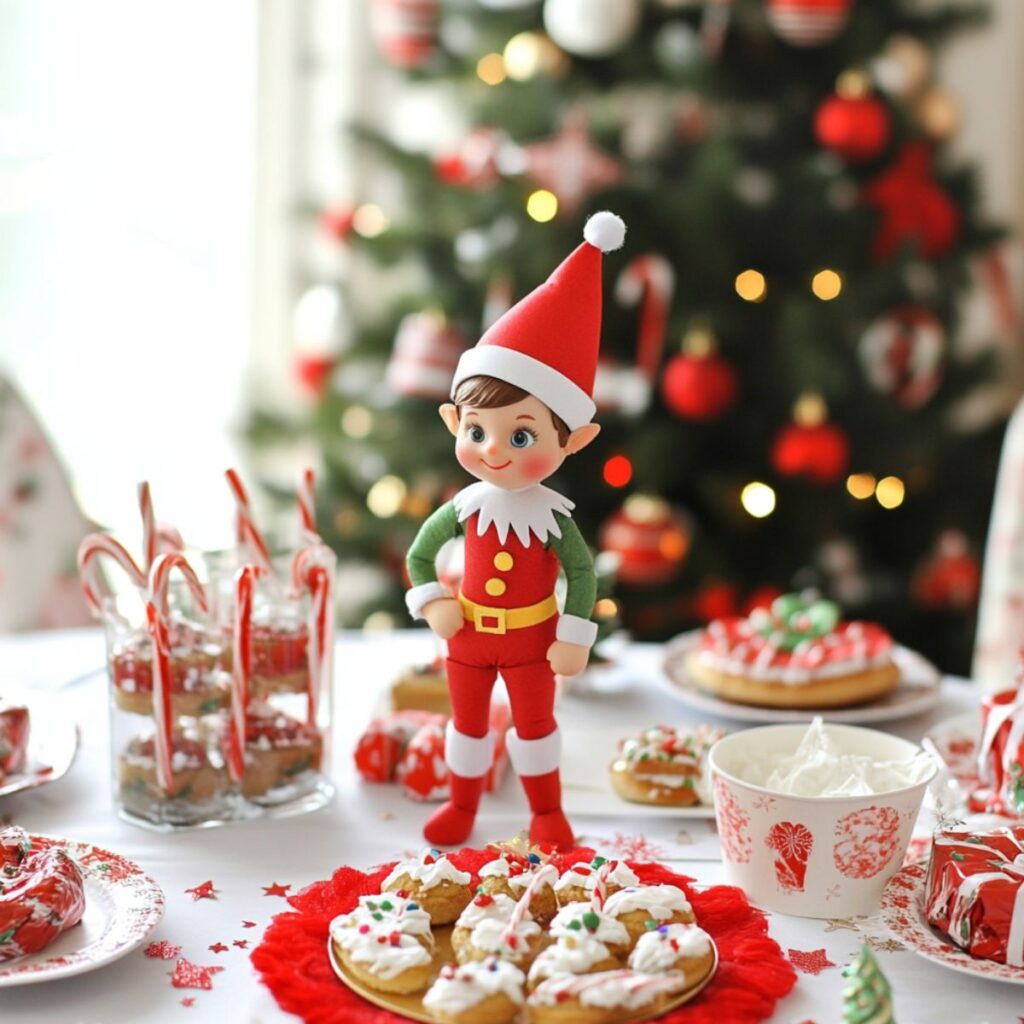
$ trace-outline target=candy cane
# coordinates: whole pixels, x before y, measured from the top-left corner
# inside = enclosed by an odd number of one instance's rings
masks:
[[[90,606],[97,617],[101,614],[104,587],[99,575],[97,559],[102,555],[113,559],[127,574],[134,585],[141,590],[146,586],[146,576],[122,544],[105,534],[94,533],[83,538],[78,549],[77,558],[84,594]]]
[[[296,598],[307,588],[310,593],[308,660],[309,664],[307,691],[307,720],[310,725],[316,724],[320,696],[331,677],[331,664],[333,655],[334,618],[333,595],[334,556],[326,546],[321,543],[302,548],[296,555],[292,567],[292,589]]]
[[[260,571],[257,566],[245,565],[238,570],[235,580],[231,706],[231,718],[228,749],[228,770],[233,781],[240,782],[244,774],[244,755],[247,713],[249,702],[252,671],[252,609],[255,580]]]
[[[597,910],[603,910],[608,894],[607,887],[608,885],[607,880],[609,875],[615,866],[615,861],[605,861],[598,870],[595,877],[595,881],[594,890],[591,903],[593,908]]]
[[[296,496],[302,534],[307,541],[311,542],[319,539],[315,518],[315,505],[314,474],[312,469],[306,468],[300,478]]]
[[[502,934],[502,942],[514,935],[522,923],[538,890],[545,884],[553,884],[558,878],[558,870],[554,865],[549,863],[540,868],[535,874],[517,903]]]
[[[138,484],[138,498],[143,530],[142,542],[143,556],[143,563],[147,571],[151,568],[158,554],[158,537],[149,482],[143,481]]]
[[[250,549],[261,569],[269,573],[273,571],[269,549],[253,518],[249,497],[236,470],[228,469],[225,474],[234,496],[237,510],[237,540]]]
[[[664,346],[667,332],[668,316],[675,287],[675,273],[667,259],[661,255],[650,253],[635,258],[625,267],[616,285],[616,297],[621,304],[629,306],[641,304],[637,341],[636,366],[649,381],[654,379]]]
[[[186,546],[181,533],[172,525],[165,523],[158,523],[156,529],[158,549],[158,553],[175,552],[183,552]]]

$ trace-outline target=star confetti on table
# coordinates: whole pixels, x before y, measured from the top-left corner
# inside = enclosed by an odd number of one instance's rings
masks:
[[[830,932],[841,930],[850,930],[858,933],[860,929],[858,922],[862,919],[857,917],[847,917],[849,918],[831,919],[827,919],[825,931]]]
[[[217,892],[220,891],[214,888],[212,880],[208,880],[198,885],[183,891],[187,894],[191,894],[194,902],[202,899],[217,899]]]
[[[263,886],[264,895],[271,896],[286,897],[291,885],[287,883],[283,885],[275,882],[269,886]]]
[[[247,920],[243,920],[241,923],[243,928],[249,929],[257,926],[256,922]]]
[[[212,979],[213,975],[225,969],[219,966],[206,966],[195,964],[184,958],[180,958],[175,965],[175,970],[169,973],[172,986],[179,988],[192,988],[208,990],[213,988]]]
[[[867,941],[872,950],[892,953],[905,951],[907,947],[898,941],[892,938],[887,938],[883,939],[868,936]]]
[[[209,950],[217,954],[227,951],[230,947],[218,941],[208,947]]]
[[[180,1002],[181,1005],[186,1008],[191,1008],[195,1003],[195,997],[184,997]]]
[[[168,960],[172,960],[178,957],[181,952],[182,947],[165,941],[151,942],[144,950],[144,955],[150,958]]]
[[[232,945],[239,948],[244,949],[248,948],[248,940],[242,939],[237,939],[233,941]]]
[[[829,968],[837,965],[828,959],[825,948],[808,951],[804,951],[793,949],[788,949],[788,957],[793,966],[805,973],[816,975]]]

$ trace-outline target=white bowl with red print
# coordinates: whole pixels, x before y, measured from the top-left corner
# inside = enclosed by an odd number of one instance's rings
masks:
[[[793,754],[808,729],[804,724],[757,727],[727,735],[711,749],[709,757],[719,835],[728,878],[743,889],[753,903],[769,910],[793,916],[827,919],[869,914],[878,909],[885,884],[901,866],[929,782],[934,776],[935,768],[903,788],[859,796],[807,796],[776,792],[744,780],[743,775],[753,761],[765,764]],[[823,729],[844,754],[867,755],[877,761],[911,761],[921,750],[908,741],[870,729],[827,723]]]

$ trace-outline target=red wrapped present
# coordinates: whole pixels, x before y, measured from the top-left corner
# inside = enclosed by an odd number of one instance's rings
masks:
[[[927,920],[972,956],[1015,966],[1024,966],[1024,826],[1008,826],[988,831],[974,832],[962,827],[936,833],[926,881],[925,910]]]
[[[0,696],[0,783],[8,775],[23,771],[26,763],[29,733],[29,712],[26,707],[7,702]]]
[[[1017,690],[1005,690],[986,696],[982,701],[982,734],[978,752],[978,768],[980,784],[969,796],[970,810],[1019,817],[1024,815],[1024,687]]]
[[[357,770],[364,780],[374,782],[391,782],[395,777],[396,771],[409,744],[418,731],[428,725],[444,725],[444,716],[422,711],[403,710],[373,720],[360,738],[353,755]]]

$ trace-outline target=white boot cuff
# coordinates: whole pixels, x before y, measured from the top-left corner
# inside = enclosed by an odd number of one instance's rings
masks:
[[[452,773],[463,778],[477,778],[485,775],[491,767],[493,759],[494,735],[490,733],[482,738],[472,737],[459,733],[450,720],[446,728],[445,749],[445,758],[447,766]]]
[[[522,740],[513,728],[507,732],[507,747],[512,765],[520,776],[535,776],[547,774],[559,768],[561,760],[562,742],[560,730],[557,728],[546,737],[535,740]]]

